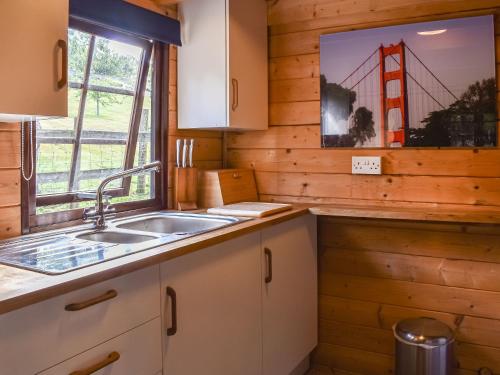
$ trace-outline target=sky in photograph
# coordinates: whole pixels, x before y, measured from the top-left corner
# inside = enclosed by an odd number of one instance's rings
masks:
[[[493,16],[475,17],[404,25],[322,35],[320,39],[320,58],[321,72],[329,83],[341,83],[364,61],[382,45],[387,46],[403,41],[423,63],[456,97],[460,97],[473,82],[495,77],[495,54]],[[349,88],[374,67],[370,75],[356,86],[357,98],[354,107],[364,106],[372,111],[375,124],[376,136],[364,145],[368,147],[380,145],[380,95],[379,70],[376,66],[379,62],[378,53],[342,86]],[[423,127],[422,121],[430,111],[442,109],[409,77],[407,82],[409,121],[412,128]],[[406,51],[408,72],[421,82],[423,87],[446,107],[453,103],[456,99],[433,81],[411,54]],[[323,134],[347,134],[350,122],[329,117],[323,123]],[[392,109],[389,113],[389,128],[398,129],[401,123],[400,113]],[[400,95],[390,95],[396,85],[399,94],[398,80],[387,83],[388,98]],[[418,35],[419,31],[447,30],[436,35]],[[386,71],[398,68],[388,57]]]
[[[476,81],[495,76],[494,35],[493,16],[476,17],[421,23],[330,34],[321,36],[321,73],[325,75],[328,81],[339,83],[357,66],[383,43],[385,45],[396,44],[403,40],[424,63],[456,96],[460,96],[470,84]],[[421,36],[416,32],[446,29],[446,33],[430,36]]]

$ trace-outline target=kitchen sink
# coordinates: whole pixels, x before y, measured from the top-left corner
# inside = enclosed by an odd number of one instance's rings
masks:
[[[76,236],[76,238],[90,241],[107,243],[124,244],[133,244],[140,243],[156,239],[157,237],[140,234],[112,231],[108,231],[98,231],[87,233],[80,234]]]
[[[184,213],[174,212],[156,212],[137,216],[117,219],[109,221],[106,230],[96,230],[88,226],[79,226],[68,229],[23,236],[13,239],[0,242],[0,264],[12,266],[51,275],[61,274],[167,244],[238,223],[249,219],[203,214]]]
[[[231,223],[234,222],[232,218],[223,218],[211,217],[207,215],[189,215],[180,216],[173,214],[167,214],[143,218],[131,219],[124,223],[115,225],[118,229],[127,229],[137,231],[165,234],[169,234],[184,235],[195,234],[217,229],[226,226]]]

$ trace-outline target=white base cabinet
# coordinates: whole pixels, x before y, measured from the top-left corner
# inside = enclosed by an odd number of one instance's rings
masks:
[[[257,232],[222,243],[194,253],[165,262],[161,267],[164,321],[163,333],[164,337],[164,375],[191,375],[195,374],[214,375],[228,374],[253,375],[261,373],[261,307],[259,303],[261,296],[261,276],[259,270],[261,261],[259,247],[261,234]]]
[[[274,226],[259,232],[234,239],[198,252],[169,261],[161,265],[164,351],[164,375],[188,375],[202,373],[206,375],[234,374],[243,375],[289,375],[317,345],[317,277],[316,218],[310,214]]]
[[[0,375],[28,375],[36,373],[55,365],[160,316],[159,281],[159,266],[153,266],[56,297],[0,316]],[[83,303],[102,297],[102,302],[74,311],[67,311],[68,306]]]
[[[263,280],[263,331],[263,375],[287,375],[313,350],[317,343],[317,302],[317,256],[316,245],[317,241],[316,216],[308,215],[262,230],[262,245],[264,253],[263,266],[265,273]]]
[[[110,375],[223,375],[289,375],[314,347],[317,341],[317,309],[316,220],[313,215],[307,215],[194,252],[151,267],[56,297],[0,316],[0,375],[64,375],[76,373]]]

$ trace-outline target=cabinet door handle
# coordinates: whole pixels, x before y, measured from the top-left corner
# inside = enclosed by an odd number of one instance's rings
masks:
[[[113,351],[104,359],[98,363],[95,364],[86,369],[82,370],[73,371],[68,375],[90,375],[106,367],[119,360],[120,359],[120,355],[117,351]]]
[[[232,110],[234,111],[238,108],[239,104],[239,84],[238,80],[233,78],[232,81],[233,91],[233,95]]]
[[[68,81],[68,46],[66,41],[64,40],[58,40],[57,45],[61,50],[61,54],[62,64],[61,63],[62,70],[61,75],[61,79],[57,81],[57,85],[58,89],[62,89],[63,88],[67,85]]]
[[[117,297],[118,294],[116,290],[110,290],[100,296],[85,301],[77,303],[72,303],[65,306],[65,310],[68,311],[77,311],[85,309],[89,307]]]
[[[267,274],[265,278],[265,283],[269,283],[271,282],[273,277],[272,272],[272,253],[270,249],[268,248],[264,248],[264,252],[267,260]]]
[[[171,310],[171,327],[167,329],[167,336],[172,336],[176,334],[177,330],[177,304],[176,293],[174,289],[170,287],[167,287],[166,290],[167,298],[170,298],[171,300],[172,305]]]

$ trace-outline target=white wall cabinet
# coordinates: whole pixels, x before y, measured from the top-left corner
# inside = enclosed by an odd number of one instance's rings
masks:
[[[264,271],[263,288],[263,375],[288,375],[313,349],[317,343],[317,284],[317,241],[316,216],[308,215],[262,230],[263,266]]]
[[[179,6],[179,13],[182,24],[182,38],[183,46],[178,49],[178,128],[183,129],[201,128],[206,129],[264,130],[268,128],[268,67],[267,44],[267,5],[265,0],[242,1],[238,0],[184,0]]]
[[[20,118],[6,116],[5,114],[26,115],[61,116],[67,116],[67,49],[68,11],[68,0],[16,0],[16,1],[0,1],[0,46],[1,50],[0,67],[0,82],[2,88],[0,92],[0,121],[12,121]]]
[[[194,374],[215,375],[227,374],[254,375],[261,373],[261,306],[259,302],[261,298],[260,249],[260,233],[257,232],[225,242],[191,254],[168,261],[161,266],[164,319],[164,375],[190,375]]]

